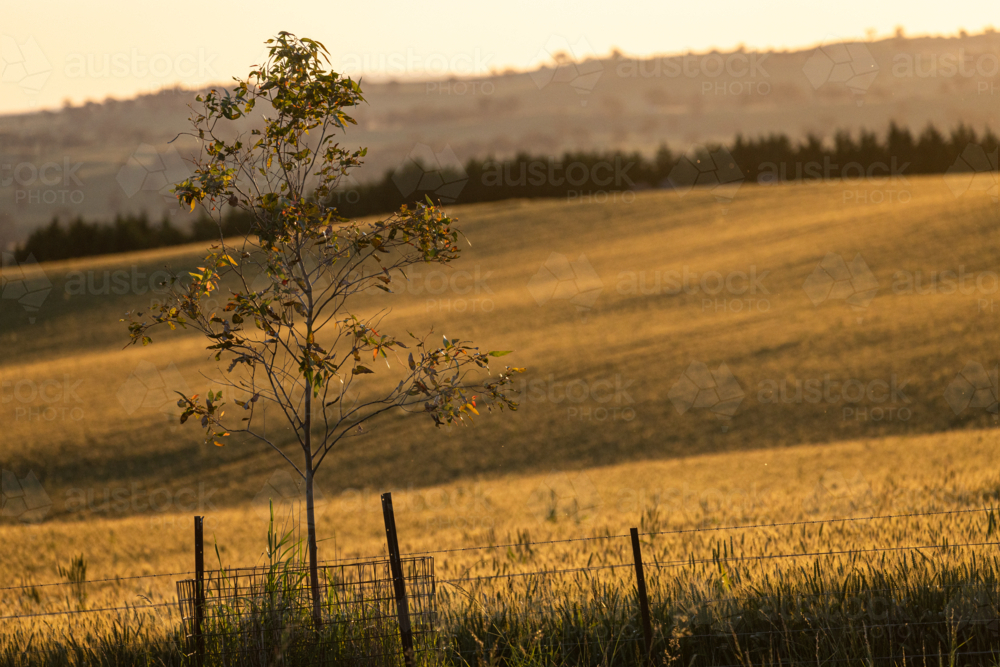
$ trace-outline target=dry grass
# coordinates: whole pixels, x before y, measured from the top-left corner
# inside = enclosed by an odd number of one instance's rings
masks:
[[[998,488],[993,417],[981,408],[954,413],[943,393],[966,362],[997,363],[999,296],[991,292],[921,294],[898,287],[899,272],[922,276],[925,285],[941,271],[995,272],[1000,258],[999,213],[987,197],[955,197],[940,178],[909,179],[910,202],[862,205],[845,202],[845,192],[879,189],[878,185],[818,183],[767,188],[745,186],[724,210],[709,194],[640,193],[632,204],[504,203],[456,209],[473,245],[455,269],[484,276],[488,291],[404,295],[397,300],[388,324],[473,339],[492,349],[516,348],[515,364],[530,367],[522,409],[512,415],[483,417],[473,428],[436,431],[416,418],[393,418],[327,463],[319,479],[327,501],[320,520],[321,558],[379,554],[384,550],[378,492],[393,489],[404,552],[521,542],[519,547],[439,555],[438,574],[442,578],[576,564],[629,560],[626,538],[529,548],[528,541],[623,533],[637,524],[648,531],[859,515],[976,508],[994,504]],[[193,433],[172,425],[153,402],[129,412],[117,393],[141,361],[176,369],[192,392],[208,389],[202,345],[193,338],[160,336],[150,348],[121,351],[126,332],[116,317],[148,295],[66,294],[72,271],[124,269],[148,273],[166,262],[176,268],[196,261],[194,248],[43,267],[54,286],[33,325],[8,301],[3,312],[1,381],[39,387],[47,379],[82,381],[65,407],[82,409],[82,419],[27,420],[18,409],[62,407],[64,403],[6,401],[4,467],[22,477],[33,469],[53,502],[43,523],[26,525],[8,518],[0,527],[4,551],[3,585],[50,582],[75,553],[87,556],[89,579],[190,570],[191,514],[204,514],[225,565],[254,564],[263,550],[265,505],[282,469],[274,456],[247,442],[207,450]],[[827,551],[842,548],[984,541],[988,526],[984,512],[894,521],[669,535],[649,540],[647,557],[665,560],[704,557],[728,540],[743,554]],[[646,272],[646,281],[686,266],[695,273],[764,272],[767,304],[736,312],[703,303],[704,294],[629,293],[629,272]],[[882,286],[868,307],[856,312],[841,300],[812,305],[802,284],[830,251],[850,259],[859,252]],[[746,395],[729,420],[697,407],[680,414],[667,394],[693,361],[728,366]],[[526,285],[552,253],[585,257],[602,283],[602,292],[584,313],[558,297],[539,305]],[[761,383],[825,378],[905,384],[905,401],[767,401]],[[87,586],[88,607],[172,598],[172,577]],[[64,589],[36,588],[37,594],[5,590],[3,609],[20,613],[75,607]],[[581,401],[563,399],[562,386],[594,391]],[[969,549],[944,552],[957,565],[973,553]],[[603,391],[617,382],[626,389],[606,402]],[[906,408],[894,418],[874,408]],[[381,308],[386,299],[373,299],[363,309]],[[763,571],[789,564],[772,560]]]

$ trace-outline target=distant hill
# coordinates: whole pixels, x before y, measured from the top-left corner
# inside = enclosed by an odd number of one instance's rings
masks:
[[[521,151],[557,155],[567,150],[638,150],[651,155],[662,142],[679,152],[709,141],[730,141],[737,133],[754,136],[781,131],[794,139],[812,132],[829,140],[836,129],[883,131],[891,120],[917,131],[929,123],[948,129],[962,122],[980,129],[1000,117],[1000,33],[948,37],[893,38],[867,43],[832,44],[798,51],[757,53],[742,50],[633,59],[620,55],[577,63],[568,60],[531,72],[510,72],[478,78],[445,81],[362,83],[369,104],[356,110],[357,126],[350,129],[344,143],[370,148],[360,180],[375,180],[404,163],[418,146],[444,163],[491,155],[502,157]],[[56,215],[98,219],[147,210],[154,219],[173,204],[164,186],[187,175],[183,159],[196,145],[187,138],[167,144],[187,128],[188,105],[196,92],[178,89],[138,98],[0,118],[0,245],[7,247]]]

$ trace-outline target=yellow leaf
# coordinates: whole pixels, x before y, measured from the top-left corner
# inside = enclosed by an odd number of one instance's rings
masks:
[[[223,447],[224,445],[225,444],[218,442],[220,441],[214,441],[214,444],[219,447]]]

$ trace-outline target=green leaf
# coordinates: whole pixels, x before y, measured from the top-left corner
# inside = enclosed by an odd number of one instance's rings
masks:
[[[352,369],[352,374],[356,375],[363,374],[371,374],[375,372],[364,366],[359,365]]]
[[[500,357],[505,356],[513,352],[511,349],[507,351],[492,351],[488,353],[488,356],[495,357]]]

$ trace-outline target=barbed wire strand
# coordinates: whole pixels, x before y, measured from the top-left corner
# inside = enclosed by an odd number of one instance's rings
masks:
[[[801,521],[751,524],[644,532],[639,533],[640,536],[650,536],[732,530],[741,530],[811,525],[844,522],[853,522],[961,514],[989,511],[996,508],[977,508],[973,509],[949,510],[889,515],[876,515],[864,517],[847,517]],[[438,550],[404,553],[401,557],[432,555],[470,551],[545,545],[599,540],[628,538],[631,534],[595,536],[465,547]],[[138,575],[91,580],[80,583],[85,584],[114,582],[148,578],[180,576],[195,574],[194,570],[186,572]],[[320,560],[319,563],[333,563],[387,559],[387,555],[380,554],[373,556],[359,556]],[[0,591],[57,586],[80,585],[75,582],[49,582],[47,583],[0,587]]]
[[[195,570],[190,572],[162,573],[119,577],[91,580],[80,582],[53,582],[38,584],[29,584],[14,586],[0,587],[0,591],[39,588],[58,586],[79,586],[83,585],[151,578],[170,577],[196,574]]]
[[[989,511],[996,508],[976,508],[957,510],[945,510],[930,512],[919,512],[889,515],[876,515],[861,517],[846,517],[785,522],[735,525],[658,531],[640,532],[638,536],[649,536],[733,530],[743,530],[811,525],[845,522],[853,522],[909,518],[955,514],[963,514]],[[509,548],[612,539],[630,538],[630,534],[605,535],[584,537],[475,546],[426,551],[408,552],[403,556],[413,556],[434,555],[470,551]],[[359,556],[325,560],[321,562],[339,562],[385,558],[384,553],[377,556]]]
[[[784,558],[811,557],[868,553],[892,552],[927,549],[944,549],[983,546],[999,546],[1000,542],[969,542],[967,543],[910,546],[884,547],[865,549],[834,550],[825,552],[811,552],[746,556],[722,556],[710,559],[694,559],[660,562],[654,560],[646,565],[659,568],[693,564],[700,564],[713,563],[721,561],[733,561],[766,560]]]
[[[55,612],[42,612],[29,614],[17,615],[0,616],[0,620],[24,619],[47,616],[52,616],[106,612],[117,611],[130,611],[140,609],[147,609],[159,607],[165,607],[176,606],[178,603],[174,601],[172,602],[156,603],[145,605],[91,609],[59,611]]]
[[[851,522],[896,519],[953,514],[960,514],[989,511],[997,508],[976,508],[974,509],[950,510],[890,515],[876,515],[864,517],[845,517],[841,518],[755,524],[687,529],[680,529],[640,533],[640,535],[649,536],[686,533],[693,532],[707,532],[729,530],[757,529],[845,522]]]

